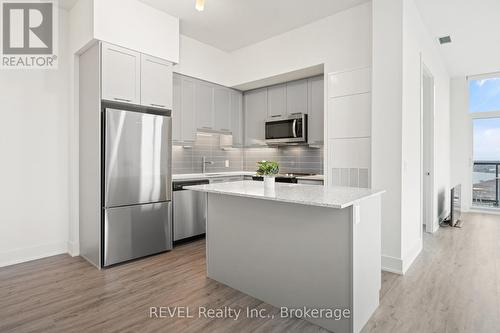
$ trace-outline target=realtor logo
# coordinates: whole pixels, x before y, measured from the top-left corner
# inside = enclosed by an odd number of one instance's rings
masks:
[[[0,0],[1,7],[2,29],[2,53],[1,68],[23,69],[38,68],[57,68],[57,11],[57,3],[53,0],[28,1],[12,0]]]

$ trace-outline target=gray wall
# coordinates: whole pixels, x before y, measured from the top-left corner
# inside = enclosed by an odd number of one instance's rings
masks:
[[[202,134],[198,133],[196,143],[191,147],[173,146],[173,174],[198,173],[202,173],[202,156],[206,156],[207,161],[214,161],[214,165],[207,165],[207,172],[246,171],[256,171],[256,161],[267,160],[277,161],[280,165],[280,170],[282,173],[289,172],[303,172],[323,174],[323,149],[315,149],[304,146],[288,146],[277,148],[232,148],[224,150],[220,148],[219,142],[220,138],[218,134]],[[225,160],[229,160],[229,167],[225,167]]]

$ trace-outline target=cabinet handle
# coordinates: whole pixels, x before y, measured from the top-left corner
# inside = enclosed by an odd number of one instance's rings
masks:
[[[296,112],[294,113],[289,114],[291,115],[299,115],[303,113],[300,112]]]
[[[133,100],[121,98],[117,98],[115,97],[114,99],[119,101],[130,102]]]
[[[164,108],[167,106],[164,105],[151,103],[150,105],[156,107]]]
[[[212,129],[212,127],[204,126],[203,126],[200,128],[207,129]]]
[[[273,115],[270,117],[274,118],[276,117],[280,117],[283,115]]]

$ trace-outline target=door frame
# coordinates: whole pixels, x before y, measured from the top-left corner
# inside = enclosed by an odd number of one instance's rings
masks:
[[[434,208],[435,168],[435,80],[432,73],[421,59],[421,92],[420,115],[420,164],[421,176],[420,183],[421,197],[420,195],[421,226],[425,225],[425,231],[429,233],[435,232],[437,228],[435,224]],[[430,93],[431,102],[426,105],[426,92]],[[427,85],[426,80],[430,81],[431,86],[429,90]],[[426,182],[428,176],[430,179]],[[427,140],[424,138],[430,138]]]

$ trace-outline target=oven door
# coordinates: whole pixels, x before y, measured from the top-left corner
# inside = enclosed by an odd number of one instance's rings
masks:
[[[301,115],[300,117],[296,117],[285,119],[275,120],[271,120],[266,122],[265,128],[266,144],[292,143],[298,143],[307,142],[307,115]]]

